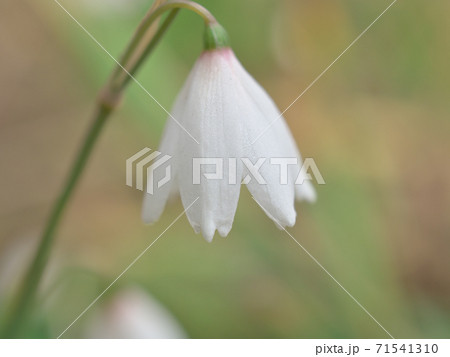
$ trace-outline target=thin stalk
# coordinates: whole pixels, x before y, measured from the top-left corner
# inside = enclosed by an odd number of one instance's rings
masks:
[[[202,17],[206,25],[217,23],[217,21],[213,15],[204,7],[192,1],[186,0],[177,0],[165,2],[152,11],[148,12],[137,29],[130,43],[121,58],[120,62],[124,68],[128,68],[133,57],[133,55],[141,46],[142,39],[145,38],[146,33],[153,23],[157,19],[166,11],[176,9],[178,10],[184,8],[193,11]],[[112,85],[111,86],[113,90],[118,90],[124,82],[129,80],[129,76],[119,67],[113,73],[111,80]]]
[[[214,17],[202,6],[191,1],[167,1],[155,8],[152,8],[142,21],[122,57],[119,65],[115,69],[106,86],[100,94],[93,121],[80,148],[61,193],[54,205],[41,237],[38,248],[26,274],[23,282],[6,321],[5,327],[1,334],[5,338],[15,338],[20,335],[23,330],[23,326],[28,314],[32,309],[38,287],[48,261],[55,236],[55,232],[62,217],[66,207],[83,172],[97,140],[108,118],[118,105],[123,92],[129,82],[130,78],[137,71],[159,42],[181,8],[192,10],[201,16],[207,24],[216,23]],[[149,31],[153,23],[167,10],[172,10],[153,36]],[[135,59],[135,64],[131,62]]]
[[[136,62],[129,71],[129,75],[124,79],[120,87],[121,91],[125,88],[135,74],[148,57],[159,42],[174,19],[177,15],[180,9],[173,9],[168,15],[165,20],[161,25],[159,30],[154,36],[152,41],[148,45],[145,49],[142,54]]]
[[[88,131],[74,163],[61,193],[54,206],[41,238],[38,249],[25,277],[24,281],[12,311],[11,318],[4,332],[5,337],[9,338],[13,338],[20,334],[21,323],[30,311],[38,286],[40,280],[49,257],[51,246],[54,240],[54,233],[60,220],[66,206],[81,175],[103,126],[112,109],[104,106],[100,106]]]

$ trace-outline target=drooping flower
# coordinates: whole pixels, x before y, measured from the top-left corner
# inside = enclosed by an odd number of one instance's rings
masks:
[[[302,184],[294,184],[298,175],[305,175],[300,171],[301,158],[293,137],[284,119],[268,94],[247,72],[224,41],[212,41],[198,59],[176,101],[164,132],[159,151],[172,156],[171,163],[172,175],[170,183],[157,189],[154,194],[145,193],[143,208],[143,219],[147,224],[158,220],[171,193],[179,191],[185,209],[195,202],[185,213],[196,233],[201,232],[207,241],[212,241],[216,229],[222,237],[227,236],[231,229],[238,202],[242,180],[258,203],[262,206],[270,218],[282,226],[293,226],[296,218],[294,199],[315,201],[315,192],[309,180],[304,180]],[[288,166],[288,181],[284,184],[280,178],[281,166],[268,164],[270,158],[298,158],[297,164]],[[194,158],[222,159],[221,173],[222,179],[206,179],[205,175],[217,173],[217,167],[205,164],[197,167],[193,162]],[[264,184],[252,177],[252,166],[257,167]],[[218,27],[212,30],[212,39],[221,38],[223,29]],[[197,168],[201,173],[201,183],[193,182]]]

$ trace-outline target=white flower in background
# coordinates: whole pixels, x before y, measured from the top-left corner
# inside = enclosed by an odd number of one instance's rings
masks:
[[[289,184],[280,184],[280,165],[262,165],[259,172],[267,184],[260,184],[254,179],[244,182],[255,199],[272,219],[283,226],[293,226],[296,219],[294,204],[295,199],[315,201],[315,192],[310,182],[306,180],[300,185],[294,184],[300,170],[301,160],[296,144],[284,119],[280,116],[280,112],[265,90],[246,72],[230,48],[218,46],[203,52],[197,61],[177,99],[173,108],[172,115],[198,142],[194,141],[173,119],[168,119],[159,151],[172,156],[171,164],[172,178],[170,183],[156,190],[154,194],[145,194],[143,208],[143,220],[147,223],[153,223],[159,218],[171,192],[179,191],[184,207],[188,206],[198,199],[186,213],[190,223],[196,232],[201,232],[207,241],[212,241],[216,229],[222,237],[228,235],[231,229],[238,202],[241,186],[241,182],[250,172],[240,158],[247,158],[254,164],[261,158],[298,158],[298,165],[289,165]],[[225,163],[231,158],[237,158],[235,170],[238,178],[236,183],[230,184],[228,177],[235,174],[234,168],[226,164],[223,166],[223,180],[202,180],[201,184],[193,184],[193,158],[222,158]],[[276,118],[280,118],[263,135],[259,136]],[[204,164],[201,168],[202,175],[208,172],[208,166]]]
[[[142,290],[137,288],[129,288],[118,293],[89,320],[87,330],[84,337],[89,338],[100,339],[104,338],[111,339],[151,339],[170,339],[187,338],[187,335],[179,323],[165,307],[148,294]]]

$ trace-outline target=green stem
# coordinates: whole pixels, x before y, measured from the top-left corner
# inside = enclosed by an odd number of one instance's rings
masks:
[[[168,15],[165,20],[161,25],[158,31],[154,36],[152,41],[148,45],[143,52],[139,58],[128,72],[130,74],[126,76],[122,83],[119,87],[121,91],[125,88],[137,71],[145,61],[159,42],[174,19],[178,13],[180,9],[173,9]]]
[[[110,115],[115,109],[119,103],[121,96],[131,77],[139,68],[161,39],[181,8],[189,9],[202,16],[206,24],[211,24],[216,22],[214,18],[205,8],[191,1],[168,1],[151,10],[141,23],[121,59],[120,64],[115,69],[107,85],[101,93],[94,119],[77,156],[62,191],[53,208],[42,235],[38,248],[15,300],[1,335],[7,338],[15,338],[20,335],[28,314],[32,309],[38,287],[48,261],[56,230],[66,207],[83,172],[92,151],[105,123]],[[172,10],[155,33],[147,39],[151,25],[167,10]],[[137,58],[136,62],[131,64],[133,58]]]
[[[49,257],[51,246],[54,240],[54,234],[69,199],[81,175],[103,126],[112,109],[104,106],[100,106],[72,168],[62,191],[54,206],[47,223],[34,259],[30,266],[12,311],[11,319],[4,333],[7,338],[13,338],[20,334],[20,330],[21,324],[30,310],[35,297],[38,285]]]
[[[167,26],[171,23],[171,17],[175,16],[177,11],[182,8],[190,10],[196,13],[202,17],[206,25],[214,24],[218,22],[213,15],[204,7],[192,1],[186,0],[173,1],[165,2],[146,15],[137,29],[130,43],[121,58],[120,62],[124,68],[128,68],[133,58],[133,54],[137,52],[142,45],[141,41],[145,36],[148,30],[154,22],[157,19],[165,12],[169,10],[173,10],[166,20],[170,21]],[[135,72],[136,68],[130,72],[124,72],[121,67],[117,67],[111,78],[111,86],[113,90],[119,90],[124,83],[126,84],[130,79],[129,74],[133,74]],[[160,30],[164,27],[164,23],[160,28]]]

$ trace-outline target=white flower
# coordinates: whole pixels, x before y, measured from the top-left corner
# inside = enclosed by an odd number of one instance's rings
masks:
[[[89,321],[84,337],[89,338],[100,339],[104,338],[111,339],[171,339],[186,338],[186,334],[178,322],[165,307],[141,289],[132,287],[121,291],[116,295],[104,306],[93,315]]]
[[[196,63],[177,99],[171,115],[199,142],[194,141],[174,120],[169,118],[162,140],[159,151],[173,157],[171,161],[172,175],[171,183],[158,189],[154,195],[146,194],[144,198],[143,211],[143,220],[147,223],[155,222],[160,216],[171,192],[179,191],[184,207],[188,206],[198,199],[186,213],[190,223],[197,233],[201,231],[207,241],[212,241],[216,229],[222,237],[230,232],[238,202],[242,181],[250,172],[240,159],[247,158],[254,164],[261,158],[298,158],[298,165],[289,165],[289,184],[280,184],[280,166],[266,164],[262,165],[259,172],[267,184],[259,184],[254,178],[246,184],[251,194],[273,220],[283,226],[293,226],[296,218],[294,204],[295,198],[315,201],[315,192],[310,182],[306,179],[302,185],[293,184],[300,170],[301,158],[294,140],[285,121],[273,101],[261,86],[244,69],[229,47],[204,51]],[[223,180],[202,180],[201,184],[193,184],[193,158],[223,158]],[[233,174],[233,168],[228,166],[229,158],[237,158],[236,165],[237,182],[230,184],[228,177]],[[202,165],[201,174],[208,172],[208,165]],[[269,130],[263,132],[277,118]]]

